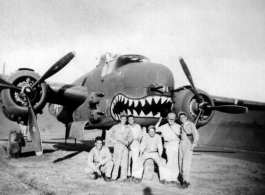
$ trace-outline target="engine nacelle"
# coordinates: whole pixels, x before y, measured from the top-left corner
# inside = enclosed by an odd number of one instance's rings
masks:
[[[187,88],[189,89],[184,89],[174,93],[173,101],[174,105],[173,110],[177,115],[180,111],[184,111],[187,115],[187,116],[190,121],[194,121],[199,112],[199,105],[195,95],[191,88]],[[214,114],[214,111],[210,110],[204,110],[197,124],[197,128],[205,125],[210,121]],[[206,102],[210,105],[214,105],[213,101],[209,94],[208,95],[205,91],[198,89],[197,90],[197,91],[200,97]]]
[[[18,122],[23,122],[27,124],[28,116],[28,103],[26,98],[24,94],[12,89],[4,89],[1,93],[2,105],[1,105],[3,112],[7,118],[13,121]],[[8,77],[6,81],[18,87],[28,86],[32,86],[41,76],[30,69],[20,69]],[[33,92],[29,98],[30,98],[33,107],[36,114],[41,113],[46,103],[47,91],[47,83],[43,83],[33,88]]]

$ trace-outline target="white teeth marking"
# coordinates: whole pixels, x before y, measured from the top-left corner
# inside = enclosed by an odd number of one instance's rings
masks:
[[[127,113],[128,115],[132,115],[131,111],[128,109],[127,108]]]
[[[139,116],[144,117],[145,117],[145,115],[143,111],[142,110]]]
[[[171,110],[173,110],[173,103],[171,106]]]
[[[113,101],[113,105],[116,105],[116,97]]]
[[[149,104],[150,106],[152,102],[152,97],[147,97],[146,99]]]
[[[149,117],[153,117],[153,115],[152,110],[150,113],[145,116]]]
[[[161,104],[163,104],[167,99],[168,98],[162,97],[161,98]]]
[[[133,101],[134,100],[129,99],[129,107],[132,105]]]
[[[133,109],[133,114],[134,116],[138,116],[137,112],[134,110]]]
[[[127,104],[128,100],[128,98],[124,97],[125,101],[124,99],[124,104]]]
[[[118,95],[118,99],[120,102],[121,96],[121,95]]]
[[[159,118],[160,116],[160,111],[159,113],[154,116],[154,117]]]
[[[123,102],[124,98],[125,97],[121,95],[121,100],[119,101]]]
[[[145,99],[141,99],[140,101],[143,108],[145,105]]]
[[[155,96],[154,99],[155,103],[157,104],[160,99],[159,97]]]
[[[134,100],[134,107],[137,107],[139,102],[138,100]]]

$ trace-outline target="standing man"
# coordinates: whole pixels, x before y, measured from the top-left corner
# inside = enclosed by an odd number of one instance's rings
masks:
[[[113,159],[114,157],[114,166],[112,176],[112,180],[114,181],[118,178],[119,167],[121,164],[121,168],[120,181],[123,182],[127,179],[128,163],[128,147],[133,140],[133,136],[131,130],[126,124],[127,120],[127,116],[126,113],[121,113],[120,118],[120,123],[116,125],[113,126],[109,131],[110,137],[110,141],[114,142],[115,143],[114,148]]]
[[[103,141],[102,137],[97,136],[95,140],[95,147],[90,150],[87,160],[87,166],[85,170],[86,173],[88,174],[89,178],[94,180],[98,178],[99,177],[101,177],[102,173],[105,173],[105,178],[103,179],[107,182],[110,182],[111,173],[113,168],[113,163],[111,154],[109,148],[105,146],[103,146]]]
[[[128,120],[129,126],[132,132],[133,138],[133,140],[130,146],[129,157],[128,172],[128,176],[130,177],[131,175],[133,180],[135,177],[135,172],[137,168],[138,159],[139,155],[140,142],[143,136],[142,130],[140,125],[136,123],[135,122],[133,114],[128,116]],[[131,161],[133,162],[132,167],[132,171],[131,168]],[[125,181],[129,181],[131,180],[130,178],[127,180]]]
[[[189,181],[191,164],[192,158],[193,150],[197,145],[199,139],[199,135],[194,123],[190,122],[187,118],[187,116],[185,112],[179,112],[178,117],[179,117],[182,124],[182,129],[180,145],[179,152],[179,158],[180,172],[181,184],[181,188],[187,188],[189,185]]]
[[[164,184],[165,182],[165,176],[166,172],[165,169],[165,165],[162,158],[163,149],[161,137],[157,134],[155,132],[155,126],[152,125],[148,127],[148,132],[149,133],[144,136],[140,146],[140,152],[138,168],[135,173],[135,183],[139,183],[141,181],[143,172],[144,164],[147,159],[151,159],[155,161],[159,168],[160,180],[160,182]]]
[[[180,134],[181,126],[176,123],[175,122],[176,118],[176,114],[174,113],[169,113],[167,117],[167,123],[163,125],[158,128],[159,125],[162,119],[162,117],[160,117],[160,118],[157,124],[156,123],[157,132],[161,132],[165,142],[164,145],[166,150],[167,160],[167,167],[169,171],[167,177],[166,182],[167,180],[167,184],[174,183],[172,184],[177,184],[177,180],[179,173],[179,169],[178,154],[180,139]]]

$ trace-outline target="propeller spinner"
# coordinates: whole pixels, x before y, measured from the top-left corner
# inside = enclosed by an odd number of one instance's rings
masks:
[[[13,89],[20,92],[22,94],[26,97],[28,104],[28,125],[30,134],[32,141],[36,154],[37,156],[42,155],[43,151],[41,138],[36,115],[33,108],[31,101],[31,97],[37,85],[38,85],[43,82],[48,78],[52,76],[58,72],[63,68],[75,57],[75,52],[71,52],[69,53],[63,57],[47,70],[43,76],[31,86],[26,86],[21,88],[13,85],[9,83],[2,79],[0,79],[0,87],[2,90],[5,89]]]
[[[199,112],[195,120],[194,121],[196,126],[200,118],[200,116],[205,112],[203,111],[212,110],[216,110],[222,112],[233,114],[242,114],[247,112],[248,110],[248,108],[247,107],[232,105],[213,106],[211,105],[207,102],[203,100],[204,99],[200,97],[196,89],[190,72],[188,68],[188,67],[183,59],[183,58],[180,57],[180,63],[185,74],[190,83],[194,93],[198,102],[198,108]]]

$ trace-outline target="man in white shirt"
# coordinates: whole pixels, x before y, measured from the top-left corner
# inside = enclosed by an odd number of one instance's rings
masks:
[[[101,177],[102,173],[105,173],[105,178],[104,178],[106,182],[110,182],[111,174],[113,167],[113,163],[111,154],[109,148],[105,146],[103,146],[103,141],[102,137],[97,136],[95,140],[95,147],[90,150],[87,160],[87,166],[85,170],[85,171],[88,175],[90,179],[96,179],[99,177]]]
[[[180,145],[179,150],[179,158],[181,185],[182,183],[181,188],[187,188],[189,185],[190,172],[193,150],[197,145],[199,139],[199,135],[194,123],[190,122],[187,118],[187,116],[185,112],[181,112],[177,115],[182,123],[182,129]]]
[[[140,125],[136,123],[135,122],[134,117],[133,115],[129,115],[128,118],[128,127],[130,127],[132,132],[133,137],[133,141],[130,145],[129,158],[128,170],[128,174],[129,178],[125,181],[129,181],[128,182],[132,179],[136,178],[135,177],[135,169],[136,171],[138,164],[137,166],[139,154],[140,142],[143,136],[143,133]],[[131,167],[131,161],[132,163],[132,170]],[[132,176],[132,177],[130,180],[130,176]]]
[[[156,125],[157,129],[157,132],[161,132],[165,142],[164,145],[166,150],[167,160],[167,164],[168,172],[166,180],[168,185],[170,183],[177,184],[177,180],[179,173],[178,150],[179,151],[180,136],[181,126],[176,123],[175,124],[176,117],[175,113],[169,113],[167,117],[167,123],[163,125],[158,128],[159,125],[162,119],[162,117],[161,117]]]
[[[135,173],[135,178],[134,182],[137,183],[141,182],[144,166],[144,164],[147,159],[151,159],[155,161],[159,168],[160,182],[164,184],[165,182],[165,176],[166,172],[165,168],[165,164],[161,156],[162,156],[163,150],[162,141],[160,135],[156,134],[155,131],[155,126],[152,125],[148,127],[148,134],[145,135],[142,140],[140,147],[139,166],[136,168],[138,168]]]
[[[122,113],[120,117],[120,121],[121,121],[119,124],[115,125],[109,130],[110,140],[111,142],[115,143],[113,156],[114,166],[112,176],[112,181],[114,181],[117,179],[119,171],[119,167],[121,166],[120,178],[119,181],[123,182],[127,179],[128,163],[128,147],[133,140],[132,132],[130,128],[126,125],[127,120],[127,116],[126,113]]]

